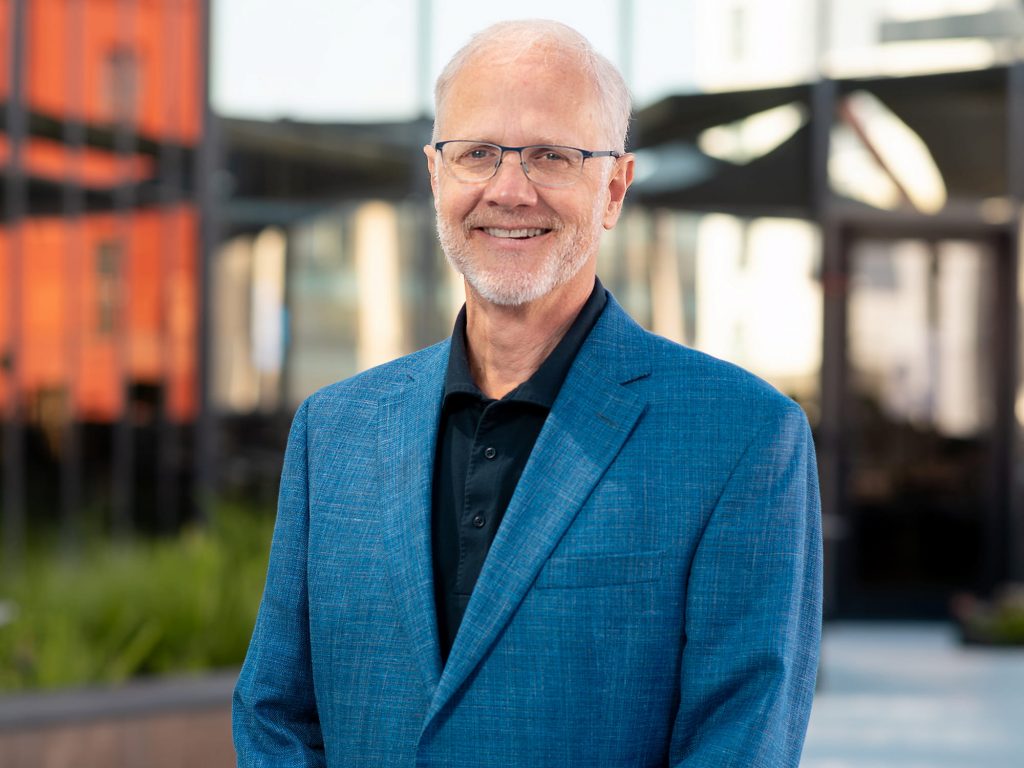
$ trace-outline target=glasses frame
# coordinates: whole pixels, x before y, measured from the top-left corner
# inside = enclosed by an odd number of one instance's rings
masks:
[[[451,172],[453,178],[461,183],[485,183],[494,178],[504,159],[505,153],[514,152],[519,155],[519,164],[528,180],[532,183],[542,187],[553,188],[564,188],[574,185],[582,176],[586,160],[597,157],[612,157],[617,159],[623,157],[626,153],[613,150],[588,150],[576,147],[546,143],[517,146],[506,146],[491,142],[461,139],[438,141],[433,146],[434,150],[440,153],[443,165]],[[523,151],[536,148],[568,149],[578,152],[583,156],[580,166],[580,174],[565,184],[552,184],[538,181],[530,176],[529,168],[523,157]],[[499,154],[489,176],[476,180],[464,180],[448,167],[443,151],[443,147],[448,144],[462,142],[499,149]]]

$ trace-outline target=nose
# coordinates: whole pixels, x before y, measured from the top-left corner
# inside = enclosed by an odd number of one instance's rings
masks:
[[[489,181],[485,189],[485,199],[489,202],[499,205],[507,206],[530,205],[535,203],[537,198],[535,186],[528,178],[520,153],[513,151],[505,151],[502,156],[495,174]],[[510,161],[510,153],[517,162]]]

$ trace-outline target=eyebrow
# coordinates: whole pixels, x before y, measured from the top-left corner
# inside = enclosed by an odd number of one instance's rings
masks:
[[[574,146],[559,140],[551,139],[548,137],[542,137],[542,138],[529,141],[522,146]],[[489,138],[485,139],[476,137],[466,140],[475,141],[479,141],[485,143],[490,143],[498,145],[503,145],[499,141]]]
[[[531,142],[531,144],[556,145],[557,146],[571,146],[560,140],[552,139],[545,137],[538,141]]]

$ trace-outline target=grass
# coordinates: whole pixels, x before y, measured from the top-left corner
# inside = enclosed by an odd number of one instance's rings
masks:
[[[75,559],[62,558],[50,548],[34,548],[20,574],[0,586],[6,619],[0,627],[0,691],[16,691],[121,682],[139,676],[195,672],[239,665],[243,660],[256,615],[266,569],[272,525],[272,515],[222,506],[207,526],[187,529],[173,539],[92,542]]]

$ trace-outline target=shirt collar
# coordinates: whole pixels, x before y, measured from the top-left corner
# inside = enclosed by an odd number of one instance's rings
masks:
[[[607,293],[599,279],[595,278],[595,285],[589,297],[577,315],[567,332],[533,375],[502,398],[503,400],[529,402],[551,409],[576,356],[607,303]],[[456,320],[451,339],[451,346],[443,398],[446,404],[450,396],[460,393],[472,395],[482,400],[487,400],[473,380],[469,368],[466,338],[466,310],[464,305]]]

